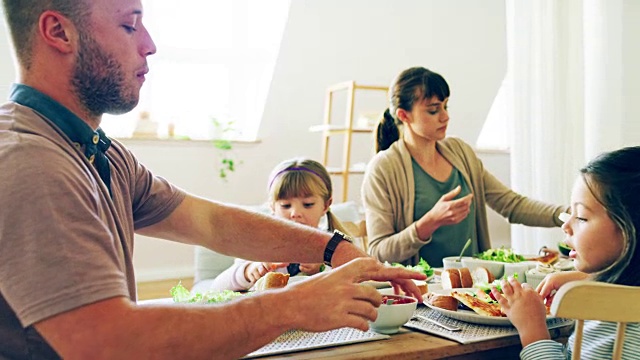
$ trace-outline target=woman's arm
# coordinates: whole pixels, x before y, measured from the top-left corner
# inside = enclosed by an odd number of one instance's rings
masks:
[[[563,212],[567,211],[568,206],[555,205],[532,199],[517,193],[505,185],[486,169],[483,172],[483,181],[486,201],[489,206],[508,220],[511,224],[521,224],[529,226],[546,227],[556,227],[562,225],[562,221],[559,220],[558,215]]]
[[[365,175],[362,187],[362,197],[365,210],[367,233],[370,254],[381,261],[398,262],[403,262],[415,256],[422,246],[430,242],[430,238],[423,240],[419,237],[415,223],[411,223],[406,226],[404,220],[406,214],[400,212],[407,211],[408,206],[404,206],[397,203],[398,198],[408,201],[398,194],[400,185],[394,185],[387,181],[386,176],[391,176],[382,170],[384,166],[372,161]]]

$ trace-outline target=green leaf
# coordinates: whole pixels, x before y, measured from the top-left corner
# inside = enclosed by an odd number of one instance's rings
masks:
[[[226,302],[246,295],[242,293],[236,292],[230,290],[216,291],[210,291],[203,293],[196,293],[192,294],[180,283],[170,290],[174,302],[179,303],[217,303]]]
[[[420,260],[418,264],[414,266],[408,265],[404,265],[400,263],[393,263],[389,265],[395,267],[403,267],[407,269],[422,273],[423,273],[428,277],[432,276],[434,272],[434,271],[427,262],[427,261],[422,258],[420,258]],[[385,264],[389,264],[388,262],[385,262]]]

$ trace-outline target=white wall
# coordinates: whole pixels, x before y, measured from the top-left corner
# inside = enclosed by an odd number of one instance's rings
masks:
[[[474,143],[506,70],[504,2],[500,0],[486,1],[366,0],[293,0],[292,6],[259,133],[260,143],[256,145],[241,145],[237,152],[244,162],[226,185],[215,176],[214,151],[207,145],[184,146],[180,145],[130,143],[132,149],[150,167],[186,189],[206,197],[243,204],[257,204],[265,199],[267,176],[273,166],[281,160],[295,156],[307,156],[319,158],[321,149],[320,134],[308,132],[308,127],[322,123],[325,91],[330,84],[348,80],[355,80],[364,84],[387,85],[398,72],[409,66],[425,66],[444,75],[452,88],[450,134],[456,134],[469,142]],[[140,279],[161,277],[173,268],[179,276],[192,265],[192,249],[145,239],[138,242],[134,259]],[[487,164],[504,182],[509,183],[508,159],[507,155],[486,155]],[[493,234],[504,243],[508,241],[509,229],[503,219],[497,219]],[[371,145],[361,138],[361,146],[356,146],[354,157],[370,157]],[[350,192],[354,199],[359,200],[359,184],[356,180]],[[342,189],[336,178],[336,194]],[[163,159],[159,152],[173,158]],[[381,112],[384,108],[368,109]]]
[[[267,176],[273,166],[284,159],[296,156],[320,157],[320,134],[307,132],[309,127],[322,122],[325,90],[330,84],[347,80],[355,80],[364,84],[387,85],[398,72],[410,66],[424,66],[442,74],[448,81],[452,91],[450,104],[451,122],[449,135],[456,135],[473,144],[504,76],[506,65],[504,0],[458,0],[452,1],[410,0],[293,0],[289,18],[259,134],[259,144],[237,144],[235,152],[244,161],[226,184],[216,176],[216,152],[209,143],[184,143],[129,140],[125,142],[149,168],[187,190],[201,196],[245,205],[261,203],[265,199]],[[191,276],[193,267],[193,253],[190,246],[139,237],[135,247],[134,260],[139,280],[147,280]],[[481,154],[488,168],[504,181],[509,182],[509,160],[506,154]],[[0,50],[0,79],[3,85],[14,79],[4,41]],[[502,242],[508,241],[509,229],[502,220],[493,222],[492,234]],[[366,138],[355,149],[354,157],[369,158],[372,146]],[[355,200],[360,199],[357,181],[351,191]],[[368,111],[381,112],[381,107]]]
[[[640,70],[637,65],[640,64],[640,2],[631,0],[627,0],[623,2],[623,26],[622,51],[623,67],[622,71],[623,77],[623,121],[622,127],[623,131],[623,143],[625,146],[638,145],[640,137],[640,107],[637,106],[640,101]]]

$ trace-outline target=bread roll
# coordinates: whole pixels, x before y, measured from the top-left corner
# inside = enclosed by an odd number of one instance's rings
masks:
[[[442,271],[441,276],[441,280],[443,289],[447,289],[460,288],[462,287],[460,273],[459,269],[453,268],[449,268],[451,269],[446,269]]]
[[[469,288],[473,287],[473,279],[472,277],[469,269],[465,267],[458,269],[460,273],[461,285],[462,288]]]
[[[426,282],[424,281],[415,281],[414,279],[414,282],[420,291],[422,295],[423,295],[427,294],[428,290],[428,286]]]
[[[431,293],[428,299],[428,303],[433,306],[444,309],[452,311],[457,311],[458,305],[458,301],[453,297],[449,295],[435,294]]]
[[[256,291],[261,291],[276,288],[281,288],[286,286],[288,282],[289,278],[289,274],[285,274],[276,272],[268,272],[256,282],[254,286]]]
[[[472,277],[474,285],[476,283],[488,283],[486,284],[492,283],[495,279],[494,275],[487,269],[483,267],[477,267],[473,272]]]

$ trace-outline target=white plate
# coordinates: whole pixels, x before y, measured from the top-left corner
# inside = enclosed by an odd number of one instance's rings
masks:
[[[303,281],[309,278],[311,276],[305,275],[295,275],[297,276],[290,277],[287,283],[287,284],[296,283],[300,281]]]
[[[510,321],[507,317],[497,317],[481,315],[469,310],[463,310],[459,309],[455,311],[444,309],[430,305],[425,297],[424,304],[430,308],[448,317],[467,322],[477,324],[487,325],[508,326],[512,325]],[[436,294],[450,295],[452,290],[452,289],[442,289],[440,290],[430,291]],[[465,291],[474,292],[478,290],[474,288],[459,288],[454,290],[463,292]],[[549,314],[546,319],[552,318]]]

